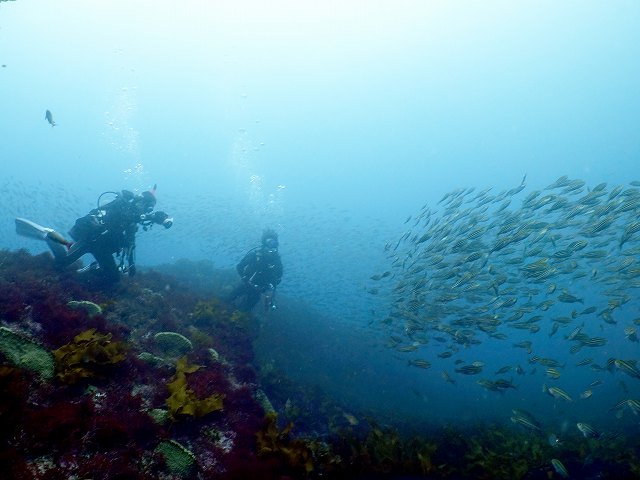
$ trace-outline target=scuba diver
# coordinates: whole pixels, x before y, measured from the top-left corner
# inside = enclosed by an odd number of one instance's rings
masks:
[[[107,282],[115,282],[119,280],[121,272],[132,277],[136,274],[135,259],[135,236],[139,225],[146,231],[154,224],[162,225],[166,228],[172,227],[173,221],[165,212],[159,211],[153,212],[156,202],[155,192],[157,185],[153,189],[138,195],[125,189],[121,193],[108,191],[98,196],[97,207],[84,216],[76,220],[75,224],[69,233],[73,241],[69,241],[53,229],[44,227],[23,218],[16,218],[16,233],[32,238],[45,240],[54,255],[55,262],[62,267],[70,265],[89,252],[96,260],[78,272],[97,269]],[[103,205],[100,204],[102,197],[107,194],[115,194],[115,199]],[[117,265],[113,253],[120,259]],[[125,268],[125,258],[128,264]]]
[[[240,297],[244,297],[240,308],[246,311],[251,311],[255,305],[259,302],[261,295],[265,295],[265,310],[276,308],[274,303],[275,291],[276,287],[281,281],[283,270],[281,259],[278,250],[278,234],[269,228],[263,232],[260,246],[249,251],[237,265],[236,269],[241,278],[241,283],[232,291],[227,299],[231,304]]]

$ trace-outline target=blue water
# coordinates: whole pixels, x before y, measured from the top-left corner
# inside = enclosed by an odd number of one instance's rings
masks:
[[[633,2],[348,2],[133,2],[31,1],[0,2],[0,226],[0,247],[44,252],[44,245],[15,236],[12,219],[19,215],[66,232],[77,217],[89,211],[103,190],[145,190],[158,183],[158,207],[176,218],[172,230],[143,232],[138,237],[138,264],[152,266],[182,259],[208,260],[228,271],[258,241],[263,227],[278,230],[285,273],[279,292],[279,310],[265,322],[257,346],[263,361],[272,361],[298,381],[318,385],[356,410],[370,410],[387,419],[433,423],[487,419],[508,422],[512,407],[525,408],[549,420],[545,427],[558,433],[577,421],[626,424],[635,420],[617,419],[607,410],[622,397],[620,379],[629,387],[624,399],[638,397],[638,380],[621,374],[575,371],[562,383],[574,396],[596,377],[606,381],[588,402],[563,404],[540,392],[544,367],[531,376],[524,350],[488,342],[461,353],[467,361],[484,360],[490,373],[507,364],[522,364],[527,372],[518,389],[502,395],[480,389],[474,377],[456,376],[456,387],[441,380],[440,371],[453,369],[451,361],[438,361],[433,343],[420,355],[434,362],[429,371],[407,366],[407,355],[387,347],[387,332],[379,325],[390,309],[389,296],[368,294],[370,276],[390,268],[383,246],[400,238],[408,227],[403,222],[427,203],[434,206],[445,193],[461,187],[512,189],[527,173],[527,188],[517,200],[567,174],[592,186],[605,181],[611,186],[640,179],[640,4]],[[620,330],[638,315],[636,299],[622,309],[619,325],[599,333],[611,339],[598,357],[638,358],[638,346],[627,341]],[[545,343],[546,331],[537,337],[536,354],[574,361],[565,350],[557,353],[558,339]],[[43,117],[48,108],[57,124],[53,129]]]

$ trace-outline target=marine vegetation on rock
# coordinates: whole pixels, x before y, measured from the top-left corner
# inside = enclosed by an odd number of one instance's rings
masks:
[[[199,398],[193,390],[188,387],[187,379],[187,375],[198,371],[201,367],[197,365],[189,365],[185,356],[177,361],[175,374],[167,385],[168,390],[170,394],[166,401],[171,417],[174,419],[181,415],[187,415],[195,417],[200,417],[212,412],[222,410],[224,395],[216,393],[204,398]]]
[[[173,278],[154,271],[140,272],[133,281],[126,280],[113,289],[68,271],[57,271],[48,255],[32,256],[23,251],[0,251],[0,458],[3,479],[79,479],[108,480],[247,479],[382,478],[407,477],[455,479],[560,479],[559,460],[573,478],[637,478],[640,473],[637,432],[623,432],[607,438],[586,438],[576,430],[558,445],[550,445],[546,436],[501,425],[484,425],[464,430],[447,427],[424,428],[411,432],[383,424],[328,397],[322,390],[298,385],[272,365],[257,366],[252,349],[255,319],[226,306],[222,301],[189,291]],[[162,355],[155,337],[162,332],[174,332],[171,338],[193,348],[177,359]],[[73,310],[67,303],[82,298],[101,306],[101,312],[91,315],[84,309]]]
[[[193,347],[191,341],[182,335],[175,332],[159,332],[154,335],[154,339],[163,356],[177,358],[186,354],[193,350]]]
[[[85,300],[75,301],[77,300],[72,300],[67,302],[67,306],[75,310],[84,310],[91,317],[102,314],[102,308],[98,305],[93,302]]]
[[[57,349],[53,353],[56,361],[58,378],[62,381],[68,383],[74,383],[83,378],[100,377],[106,374],[106,367],[123,361],[126,356],[126,346],[121,342],[111,341],[112,334],[102,334],[93,329],[89,329],[75,336],[73,341]]]
[[[294,469],[299,470],[301,474],[309,474],[314,468],[312,454],[309,448],[305,442],[299,439],[291,439],[289,435],[294,425],[293,422],[289,422],[283,429],[279,429],[277,423],[277,414],[270,413],[265,416],[264,426],[257,434],[257,447],[259,455],[265,457],[282,457],[285,463]]]
[[[5,327],[0,327],[0,351],[7,359],[11,363],[21,368],[29,370],[36,373],[46,380],[52,378],[54,373],[54,361],[53,357],[49,351],[41,345],[34,341]]]

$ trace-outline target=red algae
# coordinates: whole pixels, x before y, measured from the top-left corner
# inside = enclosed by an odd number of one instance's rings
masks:
[[[493,425],[460,432],[449,427],[419,437],[402,435],[392,427],[381,427],[359,414],[359,426],[345,421],[345,409],[318,389],[300,387],[272,367],[260,372],[254,358],[255,318],[234,311],[219,300],[184,288],[176,279],[157,272],[139,272],[135,280],[108,287],[96,280],[68,271],[57,271],[48,255],[32,256],[25,252],[0,251],[0,320],[5,327],[22,333],[51,352],[69,343],[80,333],[93,329],[123,347],[117,362],[106,361],[96,372],[71,385],[56,377],[46,381],[9,363],[9,356],[0,358],[0,462],[4,479],[54,480],[85,477],[96,480],[205,479],[374,478],[398,476],[429,478],[541,478],[549,473],[549,459],[556,453],[543,436],[536,437]],[[160,332],[175,332],[187,338],[195,347],[185,358],[184,378],[178,383],[181,393],[199,401],[218,394],[223,400],[222,407],[199,415],[171,415],[167,405],[168,387],[178,374],[176,359],[164,358],[154,348],[153,336]],[[621,435],[608,442],[600,442],[598,452],[601,471],[611,472],[610,478],[636,478],[640,473],[640,463],[633,438]],[[576,478],[592,476],[588,440],[577,435],[563,440],[563,462]],[[70,300],[95,302],[103,312],[93,316],[66,306]],[[105,354],[93,350],[85,355],[87,359]],[[181,461],[189,466],[180,470]]]

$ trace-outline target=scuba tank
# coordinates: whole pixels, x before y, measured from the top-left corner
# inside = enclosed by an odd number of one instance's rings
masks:
[[[99,235],[103,233],[105,229],[102,219],[104,215],[104,206],[100,204],[102,197],[107,194],[111,194],[115,195],[115,199],[108,203],[112,203],[122,197],[119,193],[112,191],[106,191],[99,195],[97,201],[97,208],[93,209],[90,213],[77,219],[74,225],[69,232],[69,234],[76,242],[93,240]]]

